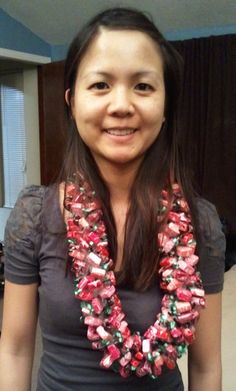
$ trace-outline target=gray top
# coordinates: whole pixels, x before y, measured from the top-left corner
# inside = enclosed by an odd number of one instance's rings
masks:
[[[104,370],[99,367],[99,362],[102,357],[102,352],[91,350],[91,346],[86,336],[86,327],[80,323],[81,312],[79,302],[74,298],[73,285],[73,277],[69,271],[66,277],[67,244],[65,226],[59,205],[58,189],[54,186],[48,187],[30,186],[22,191],[12,212],[7,223],[5,235],[5,276],[8,281],[21,284],[39,283],[39,320],[42,331],[43,345],[43,354],[39,371],[37,391],[99,391],[123,391],[140,390],[183,391],[183,385],[178,366],[173,370],[164,369],[162,376],[157,380],[153,380],[147,377],[141,378],[134,376],[124,379],[111,370]],[[221,229],[221,225],[214,206],[205,200],[197,199],[199,214],[200,235],[199,250],[200,260],[199,265],[206,293],[221,292],[223,285],[225,242]],[[131,290],[125,286],[117,286],[118,291],[127,320],[131,329],[143,332],[149,325],[154,323],[156,315],[160,310],[161,294],[157,283],[144,293],[139,293]]]

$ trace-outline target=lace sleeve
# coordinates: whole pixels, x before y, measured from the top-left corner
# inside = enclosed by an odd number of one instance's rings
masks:
[[[5,246],[4,250],[5,256],[5,278],[12,282],[22,284],[28,284],[40,281],[37,255],[41,238],[41,224],[42,204],[45,188],[41,186],[30,186],[22,190],[12,211],[7,222],[5,230],[5,237],[4,242]]]
[[[225,261],[225,249],[226,245],[221,223],[215,207],[209,202],[203,199],[199,199],[197,202],[198,217],[199,225],[199,240],[198,244],[199,260],[199,268],[206,293],[215,293],[220,292],[223,288]]]

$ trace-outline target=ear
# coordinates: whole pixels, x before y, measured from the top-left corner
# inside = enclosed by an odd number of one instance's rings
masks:
[[[70,110],[71,116],[72,118],[73,116],[74,102],[74,98],[75,97],[71,96],[71,90],[69,89],[68,88],[65,92],[65,99],[66,103],[68,106]]]
[[[70,89],[67,89],[65,92],[65,100],[68,106],[70,107]]]

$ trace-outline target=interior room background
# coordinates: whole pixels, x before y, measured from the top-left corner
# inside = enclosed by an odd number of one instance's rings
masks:
[[[57,175],[63,156],[66,139],[66,130],[64,114],[63,75],[64,60],[68,45],[53,45],[41,38],[0,7],[0,74],[1,102],[0,119],[0,241],[3,240],[5,224],[11,210],[9,204],[13,203],[17,192],[23,184],[49,184]],[[227,26],[164,32],[165,36],[170,39],[182,55],[185,63],[184,80],[180,117],[180,142],[184,143],[190,166],[198,192],[216,205],[227,235],[227,257],[228,267],[236,261],[236,203],[235,199],[236,181],[236,24]],[[233,274],[227,273],[223,299],[223,367],[225,391],[233,390],[235,386],[233,367],[235,362],[235,351],[231,342],[235,339],[235,311],[231,311],[235,301],[234,294],[235,268],[232,268]],[[15,119],[13,136],[3,125],[4,120],[2,110],[3,103],[2,94],[5,86],[11,102],[12,92],[17,92],[14,97],[17,101],[18,113],[15,104],[9,104],[9,116],[21,117],[21,121]],[[40,336],[36,340],[36,357],[33,374],[33,390],[35,383],[41,348]],[[83,10],[92,0],[77,0],[79,4],[83,4]],[[8,4],[15,0],[0,0],[0,6]],[[198,4],[198,0],[189,0],[190,6]],[[1,326],[2,301],[0,299],[0,330]],[[144,2],[136,0],[143,8],[149,1]],[[27,2],[26,14],[31,6],[33,2]],[[207,0],[211,5],[214,12],[214,0]],[[64,0],[51,0],[53,4],[60,3]],[[61,27],[65,32],[68,26],[62,23]],[[185,360],[181,365],[184,369],[187,365]],[[72,0],[64,1],[67,7]],[[101,0],[93,0],[97,6]],[[165,4],[170,4],[171,0],[165,0]],[[153,0],[152,3],[159,3],[159,0]],[[0,285],[2,273],[0,268]],[[42,26],[46,22],[42,18]],[[16,178],[21,177],[21,182]]]
[[[235,107],[236,97],[236,26],[231,32],[220,30],[208,30],[207,36],[199,37],[202,32],[194,33],[192,37],[181,32],[170,35],[171,40],[177,49],[182,55],[185,63],[184,84],[180,116],[181,126],[180,141],[185,144],[197,189],[200,194],[215,204],[224,225],[228,240],[228,247],[234,246],[236,239],[236,203],[235,199],[236,181],[236,111]],[[24,106],[24,116],[26,137],[25,144],[24,185],[32,183],[39,184],[48,184],[56,177],[63,157],[66,135],[63,101],[63,71],[64,61],[67,45],[51,45],[44,41],[0,8],[0,75],[20,70],[23,76]],[[0,240],[3,240],[3,235],[5,223],[10,211],[10,207],[4,207],[4,195],[3,138],[0,130]]]

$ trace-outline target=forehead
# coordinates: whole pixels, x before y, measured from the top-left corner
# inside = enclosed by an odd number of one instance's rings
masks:
[[[79,66],[78,73],[84,72],[91,67],[98,66],[107,66],[111,65],[119,67],[128,68],[129,66],[136,67],[142,66],[151,67],[162,69],[163,67],[163,58],[159,47],[157,43],[155,43],[153,39],[143,32],[135,30],[109,30],[105,28],[101,28],[98,33],[93,39],[89,45],[83,56]]]

